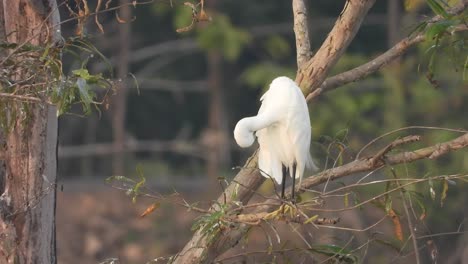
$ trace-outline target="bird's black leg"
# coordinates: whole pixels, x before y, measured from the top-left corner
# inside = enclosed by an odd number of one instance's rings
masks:
[[[288,171],[286,167],[283,164],[282,166],[282,185],[281,198],[284,199],[285,191],[286,180],[286,176]]]
[[[291,199],[294,203],[295,201],[295,182],[296,166],[297,168],[296,164],[294,164],[292,170],[292,192]]]

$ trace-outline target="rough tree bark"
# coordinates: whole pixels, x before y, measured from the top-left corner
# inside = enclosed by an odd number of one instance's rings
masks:
[[[0,135],[0,151],[4,153],[0,171],[0,197],[0,263],[56,263],[55,240],[55,222],[56,176],[57,112],[55,107],[39,101],[32,102],[12,101],[9,109],[2,110],[2,114],[8,115],[16,109],[17,114],[13,129],[9,131],[2,131]],[[60,36],[59,24],[60,18],[55,0],[1,0],[0,5],[0,40],[12,43],[29,43],[35,45],[47,45],[59,40]],[[15,79],[20,80],[22,76],[20,67]],[[1,59],[9,54],[0,54]]]

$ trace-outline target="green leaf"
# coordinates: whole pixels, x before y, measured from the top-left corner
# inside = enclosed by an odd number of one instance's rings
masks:
[[[13,43],[2,41],[0,41],[0,48],[5,49],[14,49],[18,47],[18,44],[17,43]]]
[[[447,196],[448,186],[448,182],[445,178],[442,182],[442,188],[440,201],[441,207],[442,207]]]
[[[359,261],[358,257],[354,255],[353,255],[351,251],[339,246],[330,244],[325,244],[327,245],[316,245],[312,246],[309,250],[313,252],[319,253],[327,256],[332,257],[340,261],[347,263],[358,263]]]
[[[432,39],[440,37],[443,33],[447,32],[447,29],[454,25],[454,21],[450,20],[443,20],[430,25],[427,30],[425,34],[426,38],[428,39]]]
[[[426,22],[421,22],[423,23],[418,24],[414,29],[409,35],[417,34],[423,32],[425,30],[428,23]]]
[[[431,196],[432,200],[435,200],[436,196],[436,194],[434,190],[434,188],[433,181],[431,180],[428,181],[429,186],[430,198]]]
[[[136,182],[134,180],[129,178],[125,176],[111,176],[107,178],[104,180],[108,183],[110,183],[114,181],[121,182],[132,183],[132,184]]]
[[[172,17],[174,18],[173,23],[175,29],[182,28],[187,26],[191,24],[192,20],[192,11],[188,8],[184,7],[184,5],[177,5],[177,7],[175,9],[175,15]]]
[[[285,38],[281,36],[277,35],[273,35],[266,39],[264,45],[267,52],[275,59],[283,58],[284,57],[288,56],[290,54],[291,48],[289,44]]]
[[[318,215],[315,215],[307,219],[304,223],[304,224],[308,224],[314,222],[318,217]]]
[[[413,200],[417,202],[416,203],[420,209],[421,211],[421,215],[420,213],[419,220],[423,221],[426,216],[426,207],[422,200],[423,198],[423,197],[420,193],[414,192],[410,192],[410,194]]]
[[[449,15],[445,10],[438,2],[437,0],[426,0],[429,6],[435,14],[439,15],[445,18],[449,18]]]
[[[74,75],[81,78],[85,79],[85,80],[90,78],[90,75],[87,69],[85,68],[79,68],[81,69],[74,70],[72,71],[73,75]]]
[[[215,19],[206,27],[198,31],[197,41],[201,47],[207,50],[216,50],[221,51],[227,60],[233,61],[238,58],[244,46],[249,42],[251,38],[248,32],[233,25],[227,16],[221,15],[217,15]]]
[[[141,164],[138,164],[136,168],[139,180],[135,185],[135,186],[132,191],[133,196],[132,201],[134,203],[136,202],[136,198],[140,193],[140,188],[144,186],[146,182],[146,177],[145,179]]]
[[[91,103],[93,102],[92,98],[93,98],[92,92],[89,87],[86,80],[81,77],[77,79],[76,84],[78,88],[80,99],[82,103],[84,113],[88,115],[91,111]]]
[[[396,252],[399,253],[401,250],[401,246],[400,248],[401,242],[401,241],[394,239],[390,241],[385,240],[381,239],[375,239],[376,242],[383,245],[387,246],[392,249]]]
[[[388,215],[392,209],[392,201],[391,199],[387,199],[385,205],[385,211]]]

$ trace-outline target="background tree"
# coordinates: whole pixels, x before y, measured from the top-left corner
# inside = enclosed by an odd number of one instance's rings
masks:
[[[103,78],[102,74],[91,74],[87,68],[87,62],[91,53],[97,51],[85,38],[84,22],[91,15],[86,1],[75,1],[76,13],[65,1],[58,5],[56,1],[16,1],[0,2],[0,66],[2,70],[0,78],[0,167],[0,263],[56,263],[56,227],[55,222],[56,202],[58,139],[58,116],[69,112],[71,107],[80,104],[84,113],[89,113],[92,105],[96,105],[94,89],[101,88],[108,90],[112,87],[112,83]],[[70,15],[66,21],[77,21],[77,29],[73,37],[62,37],[59,7],[67,7]],[[76,55],[75,62],[81,62],[66,76],[62,68],[62,56],[64,52]],[[100,26],[97,16],[100,10],[99,6],[95,10],[96,24]],[[85,60],[79,57],[85,54]]]

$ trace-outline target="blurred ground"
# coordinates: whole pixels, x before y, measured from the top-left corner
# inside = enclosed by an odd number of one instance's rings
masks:
[[[110,258],[119,258],[122,263],[145,263],[155,257],[160,256],[165,256],[170,252],[175,252],[183,246],[191,232],[190,227],[194,216],[181,207],[174,208],[163,204],[160,208],[147,217],[142,218],[138,217],[151,203],[150,199],[138,199],[134,205],[130,198],[122,191],[114,189],[100,182],[81,183],[69,182],[63,184],[63,191],[58,190],[57,197],[57,241],[58,263],[65,264],[99,263]]]
[[[172,203],[162,203],[160,208],[144,218],[139,216],[155,201],[147,198],[139,198],[136,203],[132,203],[131,198],[122,191],[105,184],[103,180],[67,182],[59,184],[57,206],[57,248],[59,264],[101,263],[112,258],[119,259],[119,263],[145,263],[158,257],[167,257],[178,252],[192,235],[191,226],[198,215]],[[341,220],[337,226],[362,230],[374,225],[370,230],[351,233],[337,229],[317,228],[310,225],[297,225],[281,222],[275,223],[275,227],[266,224],[253,228],[246,239],[241,240],[239,245],[222,257],[223,263],[264,263],[276,259],[276,263],[319,263],[327,258],[304,250],[287,252],[276,258],[269,254],[269,250],[279,250],[283,247],[307,248],[302,239],[314,244],[348,245],[350,249],[364,249],[359,252],[362,263],[389,263],[390,259],[395,263],[414,263],[413,255],[408,250],[408,246],[403,252],[383,243],[369,243],[373,240],[382,238],[391,242],[395,230],[390,217],[385,218],[383,211],[371,206],[360,210],[349,210],[339,214],[320,212],[316,212],[322,217],[333,218],[338,216]],[[428,241],[435,243],[439,251],[441,260],[448,260],[440,263],[461,263],[456,259],[463,259],[463,254],[468,254],[468,250],[462,236],[448,236],[433,239],[429,238],[419,241],[422,260],[430,261],[430,253],[426,247]],[[176,184],[178,190],[189,203],[203,199],[212,192],[203,181],[194,181],[201,186],[194,187],[194,183]],[[336,208],[342,205],[342,199],[332,199],[327,202],[327,207]],[[168,194],[172,192],[171,188],[163,187],[161,192]],[[403,228],[404,237],[408,237],[409,231]],[[420,236],[427,233],[419,230]],[[405,218],[400,216],[404,224]],[[243,256],[247,252],[251,252],[247,256]],[[258,202],[253,198],[252,203]]]

